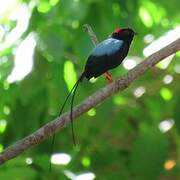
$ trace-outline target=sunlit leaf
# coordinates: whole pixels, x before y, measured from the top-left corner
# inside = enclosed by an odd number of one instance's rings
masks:
[[[96,115],[96,111],[93,107],[92,109],[91,109],[86,113],[90,116],[95,116]]]
[[[77,81],[77,77],[74,67],[73,63],[70,61],[66,61],[64,65],[64,79],[67,85],[69,91],[70,91],[76,82]]]
[[[176,54],[177,57],[180,57],[180,52],[179,50]]]
[[[141,20],[145,26],[150,27],[153,25],[153,20],[150,14],[146,8],[144,7],[140,7],[139,12],[139,16],[141,19]]]
[[[144,5],[148,10],[152,16],[153,17],[153,21],[156,23],[160,23],[161,19],[162,20],[166,13],[164,8],[158,4],[158,5],[150,1],[144,1],[143,3]]]
[[[91,164],[90,158],[88,157],[83,157],[82,160],[82,165],[85,167],[89,167]]]
[[[142,1],[141,3],[142,5],[139,10],[139,15],[141,19],[145,26],[150,27],[155,23],[157,24],[162,23],[167,26],[169,23],[168,19],[166,17],[165,19],[166,13],[166,12],[164,8],[159,4],[156,4],[150,1]]]
[[[171,99],[173,96],[173,94],[170,89],[166,88],[161,88],[160,93],[163,99],[167,101],[171,100]]]
[[[172,55],[166,58],[162,61],[157,64],[156,66],[161,69],[166,69],[168,67],[172,60],[174,56],[175,55]]]
[[[119,96],[114,96],[113,98],[113,102],[118,105],[122,105],[126,104],[127,100],[125,97],[118,95]]]
[[[72,22],[72,26],[75,30],[76,29],[79,27],[79,21],[75,20]]]
[[[61,0],[50,0],[50,4],[53,6],[54,6]]]
[[[5,105],[3,108],[3,110],[4,114],[9,115],[10,111],[10,108],[9,107]]]
[[[1,120],[0,121],[0,133],[4,133],[5,129],[6,131],[7,121],[3,119]]]
[[[47,13],[51,8],[51,3],[50,5],[49,1],[42,0],[44,1],[39,1],[38,10],[39,12],[43,13]]]

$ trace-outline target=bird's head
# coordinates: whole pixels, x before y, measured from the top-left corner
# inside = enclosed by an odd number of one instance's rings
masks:
[[[127,41],[129,42],[130,41],[131,42],[135,34],[136,35],[138,34],[131,29],[129,28],[124,28],[120,29],[122,28],[118,28],[116,29],[115,30],[112,34],[112,37],[116,39]]]

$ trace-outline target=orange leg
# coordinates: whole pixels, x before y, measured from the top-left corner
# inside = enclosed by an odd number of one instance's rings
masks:
[[[108,83],[112,83],[113,81],[112,75],[111,75],[108,71],[104,73],[104,75],[106,79],[108,82]]]

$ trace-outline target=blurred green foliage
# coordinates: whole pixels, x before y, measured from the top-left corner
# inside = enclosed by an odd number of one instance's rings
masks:
[[[30,13],[29,23],[25,32],[13,43],[9,46],[3,46],[7,37],[17,25],[17,21],[10,17],[11,11],[15,11],[15,6],[11,7],[5,15],[0,18],[0,30],[5,28],[3,36],[0,32],[0,42],[2,46],[0,50],[0,145],[0,152],[4,148],[22,138],[56,117],[63,102],[70,89],[82,71],[87,58],[93,46],[89,36],[82,29],[82,25],[87,23],[91,25],[99,40],[106,38],[117,26],[124,27],[130,27],[139,33],[132,45],[129,55],[143,59],[143,50],[148,44],[144,41],[144,37],[149,34],[153,35],[155,39],[163,35],[168,31],[178,26],[180,21],[179,0],[164,1],[146,0],[40,0],[17,0],[15,4],[27,6]],[[180,65],[178,53],[166,69],[155,67],[134,82],[126,91],[116,95],[83,115],[75,123],[75,131],[78,144],[78,148],[73,148],[70,126],[56,135],[55,152],[64,152],[70,155],[72,159],[68,165],[53,165],[53,171],[49,174],[49,157],[51,142],[50,138],[39,145],[30,149],[16,158],[3,165],[0,170],[0,179],[6,180],[17,179],[21,180],[42,179],[69,179],[65,174],[67,170],[76,174],[92,171],[98,179],[120,179],[124,180],[134,179],[138,180],[167,179],[180,179],[180,94],[179,73]],[[7,79],[14,66],[15,50],[24,39],[33,31],[37,42],[34,54],[34,63],[32,71],[23,79],[10,84]],[[79,102],[106,84],[105,79],[101,77],[93,83],[84,81],[79,87],[76,95],[75,102]],[[168,131],[163,134],[159,128],[161,121],[170,119],[176,124]],[[111,72],[115,78],[128,71],[121,66]],[[163,79],[168,73],[174,80],[168,84],[163,83]],[[138,87],[143,87],[144,94],[138,96]],[[34,159],[32,164],[26,163],[27,157]],[[174,162],[174,166],[167,161]],[[69,109],[68,105],[65,110]]]

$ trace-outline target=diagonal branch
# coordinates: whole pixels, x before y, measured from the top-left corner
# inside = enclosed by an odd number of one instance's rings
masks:
[[[101,89],[97,91],[93,94],[87,98],[80,104],[75,107],[73,111],[73,118],[77,118],[78,117],[106,99],[116,93],[122,91],[128,87],[133,81],[146,72],[146,71],[165,58],[175,53],[180,50],[180,38],[175,41],[157,52],[153,54],[147,58],[126,74],[124,76],[120,77],[112,83]],[[0,164],[2,164],[11,159],[14,158],[33,146],[40,143],[51,135],[58,131],[59,131],[66,127],[70,122],[70,113],[68,112],[62,115],[49,123],[48,123],[33,133],[20,140],[6,148],[0,155]]]

